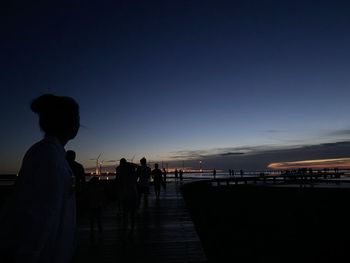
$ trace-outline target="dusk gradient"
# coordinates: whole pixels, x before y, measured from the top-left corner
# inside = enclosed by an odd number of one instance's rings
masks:
[[[350,99],[350,2],[340,1],[180,1],[55,1],[42,4],[15,1],[2,11],[1,74],[0,118],[2,123],[0,133],[0,173],[16,173],[26,150],[43,136],[38,126],[38,118],[28,107],[33,99],[45,93],[72,97],[80,104],[81,128],[77,137],[65,147],[76,151],[78,160],[86,167],[94,167],[94,159],[102,152],[101,159],[109,165],[123,157],[137,161],[144,156],[152,162],[165,162],[181,167],[183,161],[194,169],[199,160],[203,160],[203,169],[244,169],[249,170],[266,169],[270,163],[350,157],[350,126],[349,121]]]

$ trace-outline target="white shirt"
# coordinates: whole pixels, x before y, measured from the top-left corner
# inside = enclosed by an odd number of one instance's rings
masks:
[[[1,221],[1,232],[5,235],[0,235],[0,246],[5,247],[15,259],[15,262],[58,263],[66,263],[70,262],[74,252],[75,246],[76,223],[75,196],[73,189],[72,173],[66,160],[64,147],[60,143],[57,138],[49,136],[39,142],[33,145],[27,152],[23,160],[22,165],[15,187],[15,193],[5,209]]]

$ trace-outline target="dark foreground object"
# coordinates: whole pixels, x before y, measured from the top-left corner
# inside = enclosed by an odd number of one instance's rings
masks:
[[[202,242],[205,251],[210,262],[346,262],[350,261],[350,253],[348,249],[350,242],[350,189],[341,185],[327,184],[315,186],[286,185],[242,184],[224,185],[218,186],[211,182],[194,182],[184,186],[183,192],[187,204]]]
[[[136,227],[134,232],[126,231],[123,227],[122,216],[122,212],[118,205],[117,201],[114,201],[104,208],[102,216],[103,232],[100,234],[97,229],[92,233],[89,227],[89,223],[87,218],[80,218],[78,247],[74,263],[80,262],[84,263],[95,262],[105,263],[109,262],[113,263],[132,262],[148,262],[157,263],[180,262],[203,263],[207,261],[198,236],[196,232],[189,213],[186,208],[180,190],[180,184],[170,183],[166,187],[166,192],[161,192],[159,201],[157,201],[153,192],[153,187],[149,199],[149,203],[147,208],[144,207],[142,202],[136,218]]]

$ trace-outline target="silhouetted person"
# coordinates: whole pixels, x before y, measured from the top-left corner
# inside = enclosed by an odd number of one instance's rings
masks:
[[[72,98],[56,96],[48,94],[39,97],[32,102],[31,110],[39,115],[39,125],[44,134],[44,139],[34,144],[26,153],[23,159],[20,171],[16,182],[14,194],[9,201],[0,217],[0,257],[6,255],[14,262],[39,262],[62,263],[70,262],[75,249],[76,217],[76,206],[72,173],[70,168],[65,158],[65,144],[77,135],[80,126],[79,115],[79,106]]]
[[[137,173],[136,171],[137,177],[137,183],[139,195],[139,204],[141,201],[143,195],[144,205],[146,208],[148,205],[149,185],[150,178],[151,174],[151,170],[148,166],[147,168],[147,162],[145,158],[144,157],[140,160],[140,164],[141,164],[137,169]]]
[[[216,169],[214,167],[213,172],[213,178],[216,179]]]
[[[116,174],[119,191],[119,198],[123,211],[123,220],[124,230],[127,230],[130,224],[131,231],[133,231],[135,226],[135,215],[139,202],[137,184],[137,180],[135,172],[135,165],[127,162],[125,158],[120,159],[120,165],[116,169]]]
[[[83,165],[82,165],[76,161],[75,162],[76,157],[76,153],[72,150],[68,150],[66,153],[66,159],[72,171],[75,178],[75,182],[77,198],[79,194],[80,195],[83,190],[85,182],[85,173]]]
[[[231,178],[232,173],[230,168],[229,171],[229,175]]]
[[[165,168],[163,168],[163,186],[164,190],[166,190],[166,186],[167,172]]]
[[[97,220],[97,225],[99,232],[102,232],[103,228],[102,227],[102,219],[101,221],[102,213],[102,209],[106,199],[104,189],[100,184],[99,179],[98,177],[93,177],[89,182],[86,190],[89,216],[90,224],[90,233],[93,234],[94,232],[95,223]]]
[[[84,167],[79,163],[75,161],[76,155],[76,153],[72,150],[68,150],[66,153],[66,159],[73,173],[75,184],[76,202],[76,206],[77,216],[79,217],[83,211],[82,212],[82,207],[84,196],[85,176],[85,174]]]
[[[175,180],[176,182],[178,178],[178,171],[176,168],[174,172]]]
[[[155,167],[155,169],[151,172],[153,179],[155,191],[156,198],[159,199],[160,193],[162,182],[162,171],[158,168],[158,164],[156,162]]]
[[[240,176],[243,177],[244,175],[244,173],[242,169],[240,171]]]
[[[181,183],[183,180],[183,171],[181,168],[179,171],[179,176]]]

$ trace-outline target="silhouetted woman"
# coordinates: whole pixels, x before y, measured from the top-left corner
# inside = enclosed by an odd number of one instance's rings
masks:
[[[0,219],[0,241],[1,255],[6,255],[9,262],[36,262],[65,263],[71,261],[75,246],[75,235],[76,229],[74,183],[72,179],[72,172],[65,158],[65,144],[76,136],[80,125],[79,118],[79,106],[72,98],[55,96],[47,94],[39,97],[32,102],[31,110],[39,115],[39,125],[45,135],[43,139],[32,146],[25,154],[15,187],[14,194],[5,208]]]

